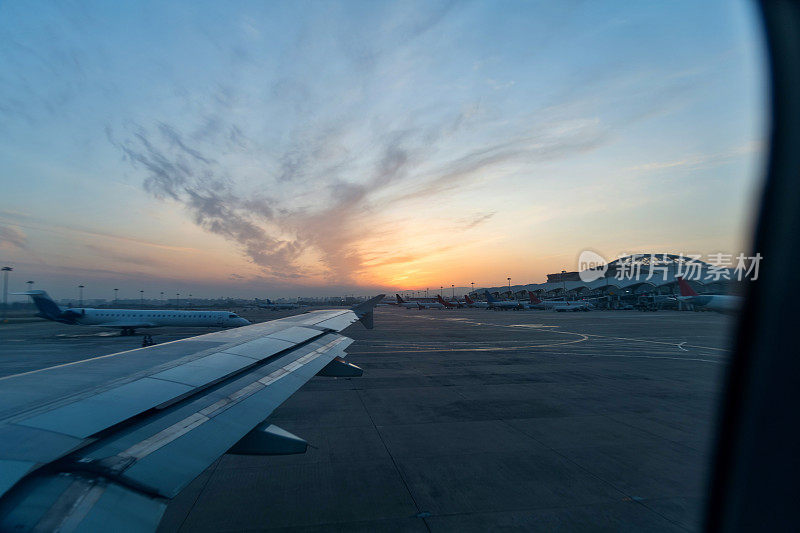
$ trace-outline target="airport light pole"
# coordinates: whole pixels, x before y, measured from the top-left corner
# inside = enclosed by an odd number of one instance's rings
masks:
[[[114,293],[114,305],[117,305],[118,299],[118,288],[114,288],[116,289],[113,289]]]
[[[564,270],[561,271],[562,277],[562,282],[564,295],[564,299],[565,301],[567,300],[566,289],[566,281],[565,277],[566,271]]]
[[[443,286],[440,286],[440,293],[439,293],[442,298],[443,296]]]
[[[162,308],[164,304],[163,299],[164,301],[164,291],[161,291],[160,293],[160,297]]]
[[[452,296],[455,301],[454,287],[454,284],[451,284],[452,292]]]
[[[29,280],[25,282],[28,286],[28,291],[26,292],[30,293],[32,291],[32,287],[35,281]],[[33,300],[32,296],[29,295],[30,301],[33,302]]]
[[[509,277],[507,277],[509,292],[510,294],[511,290],[511,278]]]
[[[8,306],[7,302],[8,286],[8,278],[9,272],[13,271],[13,267],[5,266],[0,269],[3,273],[3,320],[5,321],[7,317],[7,310]]]
[[[472,282],[471,283],[472,292],[474,293],[474,284],[476,283]]]
[[[83,286],[82,284],[78,286],[79,290],[79,307],[83,307],[83,294],[84,284]]]
[[[144,308],[144,302],[143,298],[144,290],[140,290],[140,302],[141,308]]]
[[[180,293],[178,292],[176,292],[176,308],[178,308],[180,304],[179,303],[179,299]]]

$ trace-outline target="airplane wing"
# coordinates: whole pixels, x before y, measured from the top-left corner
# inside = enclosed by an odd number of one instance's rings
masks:
[[[118,321],[114,322],[93,325],[96,327],[120,328],[124,329],[129,328],[141,328],[156,327],[156,325],[150,322],[146,322],[138,321],[140,322],[128,321]]]
[[[361,369],[343,361],[344,350],[353,340],[337,334],[358,320],[371,329],[373,307],[382,299],[381,295],[351,309],[309,312],[305,314],[0,378],[0,530],[22,531],[154,531],[169,500],[224,453],[259,454],[302,453],[306,448],[304,440],[263,421],[284,401],[315,375],[347,377],[361,375]]]

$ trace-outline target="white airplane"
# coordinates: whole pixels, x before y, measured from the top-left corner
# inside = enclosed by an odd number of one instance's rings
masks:
[[[445,307],[438,302],[426,301],[421,301],[417,300],[412,302],[408,302],[403,299],[399,294],[396,294],[397,305],[401,306],[408,309],[442,309]]]
[[[591,303],[584,301],[548,300],[542,300],[535,296],[532,292],[528,291],[530,303],[523,304],[525,309],[550,309],[561,312],[570,311],[588,311],[594,307]]]
[[[677,277],[681,295],[677,300],[689,303],[696,307],[710,310],[726,314],[733,314],[738,312],[743,302],[743,297],[729,295],[699,294],[692,288],[686,280],[681,277]]]
[[[522,305],[519,301],[515,300],[501,301],[495,300],[488,291],[484,291],[487,303],[489,309],[523,309]]]
[[[259,303],[259,299],[256,298],[255,300],[257,307],[272,310],[278,310],[295,309],[301,306],[296,303],[286,302],[288,303],[277,303],[273,302],[269,299],[264,300],[267,303]]]
[[[419,307],[416,302],[407,302],[398,294],[396,294],[396,301],[395,305],[397,305],[403,307],[407,309],[419,309]]]
[[[249,321],[229,311],[193,311],[157,309],[153,310],[80,308],[62,308],[51,299],[44,290],[32,290],[15,294],[31,296],[39,311],[37,316],[50,320],[67,324],[86,325],[121,329],[121,335],[133,335],[136,328],[146,328],[170,326],[197,327],[236,327],[250,325]]]
[[[467,306],[473,308],[488,308],[488,302],[475,301],[470,298],[469,295],[465,295],[465,301]]]

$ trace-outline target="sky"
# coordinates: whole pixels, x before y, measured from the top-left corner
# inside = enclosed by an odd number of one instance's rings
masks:
[[[541,282],[547,273],[576,269],[579,252],[590,248],[611,259],[630,252],[737,253],[748,250],[753,205],[758,196],[768,124],[765,56],[757,14],[750,1],[662,2],[428,2],[0,2],[0,264],[13,266],[10,290],[22,290],[26,280],[60,298],[72,298],[83,283],[86,298],[110,298],[115,287],[122,297],[181,291],[198,297],[330,295],[431,288]]]

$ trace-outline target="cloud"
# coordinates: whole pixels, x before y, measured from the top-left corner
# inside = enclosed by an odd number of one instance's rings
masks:
[[[468,230],[473,228],[486,222],[492,218],[497,212],[493,212],[476,214],[475,216],[470,219],[461,222],[465,222],[462,228],[464,230]]]
[[[138,255],[120,252],[108,247],[95,244],[84,244],[84,247],[88,250],[100,256],[106,260],[110,259],[120,263],[121,264],[151,267],[156,266],[156,260],[152,257],[142,255]]]
[[[633,166],[627,170],[642,171],[646,172],[680,168],[693,170],[697,169],[713,167],[731,162],[743,156],[759,153],[763,150],[763,143],[758,141],[752,141],[721,152],[701,154],[694,154],[675,160],[651,162]]]
[[[663,85],[663,91],[643,91],[642,86],[652,87],[651,78],[623,78],[605,73],[519,113],[505,113],[501,89],[518,90],[511,80],[483,76],[453,80],[473,87],[458,99],[437,73],[441,63],[424,70],[437,27],[452,22],[452,3],[437,10],[412,10],[387,19],[385,25],[351,32],[339,29],[304,27],[287,47],[275,70],[264,77],[263,88],[221,83],[204,94],[201,90],[182,100],[181,112],[167,111],[142,123],[124,122],[118,138],[110,125],[106,136],[139,172],[144,190],[154,197],[179,203],[200,228],[234,242],[249,261],[260,267],[265,280],[325,279],[329,282],[352,283],[372,267],[409,260],[406,254],[393,254],[392,234],[397,234],[398,213],[419,213],[420,203],[437,199],[442,193],[460,195],[513,172],[526,173],[535,181],[537,164],[580,156],[612,141],[622,127],[657,113],[683,95],[684,77]],[[494,211],[476,214],[472,219],[450,221],[464,231],[489,221]],[[618,101],[633,87],[636,99],[625,107]],[[611,118],[604,110],[622,107],[626,112]],[[382,258],[376,261],[367,250],[377,244]]]
[[[117,144],[131,163],[145,170],[146,177],[143,183],[144,189],[159,198],[169,198],[182,204],[190,213],[195,223],[209,232],[223,236],[239,244],[246,255],[269,274],[277,278],[287,275],[290,269],[295,276],[299,268],[295,262],[302,249],[299,241],[276,238],[270,235],[258,222],[275,220],[275,215],[268,197],[246,197],[236,192],[228,179],[222,174],[213,158],[206,156],[197,149],[190,147],[175,127],[159,121],[156,134],[139,127],[131,139]]]
[[[8,250],[13,249],[26,249],[28,244],[27,236],[22,231],[10,226],[0,226],[0,249],[4,249]]]
[[[366,260],[362,244],[381,231],[392,229],[376,221],[376,215],[386,208],[401,210],[421,199],[432,199],[446,191],[488,181],[493,171],[513,165],[524,166],[583,153],[608,142],[612,135],[597,118],[554,119],[549,111],[527,117],[489,145],[481,140],[465,142],[454,151],[451,142],[492,124],[492,118],[476,118],[474,106],[467,106],[417,125],[402,125],[369,139],[369,145],[361,148],[346,140],[365,125],[359,116],[344,115],[310,133],[300,128],[279,148],[266,150],[242,132],[243,144],[251,148],[243,152],[225,143],[226,132],[252,130],[252,124],[218,117],[217,132],[205,131],[201,140],[194,140],[176,125],[159,121],[149,128],[135,125],[123,141],[109,140],[121,149],[126,159],[143,173],[143,188],[154,197],[176,201],[185,208],[199,227],[236,243],[244,255],[261,268],[266,279],[281,280],[320,276],[335,282],[353,283],[367,269],[389,263]],[[226,162],[234,161],[233,169],[242,164],[268,169],[246,177],[235,172]],[[493,211],[462,222],[464,231],[492,218]],[[385,261],[404,262],[403,256]]]

